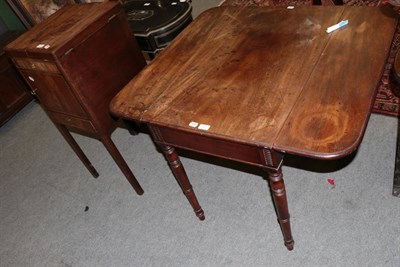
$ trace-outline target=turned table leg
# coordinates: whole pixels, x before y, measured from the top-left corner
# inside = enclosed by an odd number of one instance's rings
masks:
[[[132,172],[124,159],[115,145],[111,139],[111,137],[107,135],[101,135],[101,140],[104,145],[108,151],[127,179],[131,185],[138,195],[142,195],[144,192],[142,188]]]
[[[193,209],[196,215],[200,220],[204,220],[205,218],[204,212],[201,207],[197,199],[186,173],[177,153],[173,147],[164,145],[159,145],[162,150],[171,169],[181,188],[184,194],[187,198]]]
[[[97,178],[99,175],[95,168],[93,167],[91,163],[72,136],[66,127],[63,125],[55,123],[56,128],[57,128],[67,142],[74,151],[79,158],[92,175],[93,177]]]
[[[288,250],[293,250],[294,245],[294,241],[292,237],[291,229],[290,224],[290,218],[284,182],[281,167],[277,169],[265,169],[269,177],[269,183],[273,198],[278,218],[279,223],[283,234],[285,246],[286,246]]]

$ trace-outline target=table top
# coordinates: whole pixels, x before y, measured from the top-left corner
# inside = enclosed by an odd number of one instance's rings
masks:
[[[366,128],[376,88],[379,83],[397,24],[397,16],[389,9],[373,7],[317,6],[288,8],[284,7],[218,7],[204,12],[175,39],[172,44],[127,85],[113,100],[110,107],[113,114],[123,118],[163,126],[272,149],[282,152],[317,158],[335,158],[345,156],[357,149]],[[347,26],[328,34],[326,28],[346,19],[350,22]]]

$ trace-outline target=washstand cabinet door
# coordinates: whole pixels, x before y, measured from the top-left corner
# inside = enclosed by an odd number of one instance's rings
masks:
[[[20,71],[30,86],[32,91],[37,97],[40,103],[45,109],[83,118],[87,118],[86,112],[85,112],[77,98],[74,93],[61,75],[57,74],[22,70]]]

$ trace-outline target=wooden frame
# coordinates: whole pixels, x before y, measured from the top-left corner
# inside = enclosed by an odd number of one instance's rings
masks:
[[[27,29],[31,28],[62,7],[66,4],[75,3],[100,2],[104,2],[104,0],[6,0],[9,5],[13,10]]]

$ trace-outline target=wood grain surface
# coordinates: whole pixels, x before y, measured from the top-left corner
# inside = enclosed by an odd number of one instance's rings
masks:
[[[366,127],[375,90],[382,73],[396,27],[397,17],[385,8],[332,6],[328,7],[297,7],[290,9],[283,7],[219,7],[204,12],[162,53],[125,87],[114,99],[110,110],[116,115],[124,118],[200,134],[273,149],[277,151],[318,158],[334,158],[347,155],[358,147]],[[326,28],[347,18],[350,24],[327,35]],[[207,131],[188,126],[192,122],[211,125]]]
[[[30,29],[29,33],[8,45],[7,49],[9,53],[14,53],[13,55],[18,56],[18,51],[25,51],[29,56],[43,58],[43,53],[53,54],[58,58],[72,47],[76,47],[80,42],[102,26],[108,21],[101,22],[101,20],[105,20],[109,18],[108,14],[116,13],[115,9],[118,7],[118,2],[106,2],[104,3],[76,4],[69,4],[56,12],[37,25]],[[43,49],[38,45],[48,45],[48,49]],[[53,26],[58,24],[58,28]],[[49,59],[53,58],[49,56]]]

